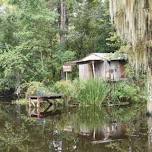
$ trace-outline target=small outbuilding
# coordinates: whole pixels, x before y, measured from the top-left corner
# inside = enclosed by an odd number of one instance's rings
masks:
[[[125,54],[113,53],[92,53],[87,56],[76,62],[77,65],[78,63],[79,71],[79,78],[82,80],[86,80],[96,78],[100,78],[104,80],[117,81],[126,79],[125,69],[125,65],[127,62],[127,57]]]

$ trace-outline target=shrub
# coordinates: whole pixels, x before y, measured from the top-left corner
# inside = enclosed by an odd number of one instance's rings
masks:
[[[66,102],[74,101],[78,102],[82,105],[89,105],[93,104],[98,105],[102,104],[103,102],[107,103],[107,101],[110,102],[114,103],[117,102],[117,103],[126,101],[129,102],[137,102],[143,99],[143,94],[144,93],[140,92],[140,88],[134,84],[131,84],[127,82],[120,82],[110,83],[103,81],[99,79],[91,79],[93,80],[81,81],[77,80],[71,81],[61,81],[57,82],[54,86],[56,92],[64,94]]]
[[[37,95],[41,96],[44,95],[48,95],[52,94],[50,90],[46,87],[45,87],[43,83],[35,81],[28,83],[27,86],[26,97],[33,95]]]
[[[115,101],[120,101],[118,102],[124,101],[135,102],[140,101],[141,97],[141,96],[140,92],[141,94],[139,87],[134,85],[135,84],[131,84],[126,82],[117,82],[115,85],[115,89],[112,89],[112,99],[113,103]]]
[[[72,100],[75,100],[76,99],[78,94],[77,90],[78,84],[77,86],[75,82],[75,85],[73,82],[69,81],[62,81],[64,80],[56,82],[56,84],[54,86],[54,90],[58,92],[59,93],[63,94],[65,98],[67,101],[68,102]]]
[[[91,79],[93,80],[89,80],[85,82],[84,83],[83,87],[81,87],[80,91],[79,96],[78,98],[81,104],[98,104],[98,105],[102,103],[106,98],[109,92],[109,85],[103,81],[102,81],[98,79]]]

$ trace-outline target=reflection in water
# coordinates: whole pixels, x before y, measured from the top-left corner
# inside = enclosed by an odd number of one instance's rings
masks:
[[[80,124],[78,129],[78,125],[75,129],[75,126],[65,126],[64,131],[69,132],[77,133],[80,136],[78,137],[82,137],[90,140],[91,141],[100,141],[101,144],[102,140],[104,142],[109,141],[115,139],[121,139],[126,138],[127,129],[127,125],[119,123],[108,123],[110,124],[105,124],[100,126],[97,128],[90,128],[87,126],[83,124]]]
[[[53,135],[53,141],[50,142],[50,149],[55,152],[62,152],[63,147],[62,146],[62,140],[60,138],[60,134],[58,130],[54,130]]]
[[[147,137],[147,131],[151,130],[152,124],[152,120],[150,117],[148,120],[148,126],[147,121],[145,114],[144,108],[139,109],[140,106],[130,107],[124,109],[118,108],[117,109],[111,108],[102,108],[93,106],[91,107],[83,107],[72,109],[65,109],[60,111],[60,115],[50,115],[45,118],[37,117],[29,117],[27,107],[23,106],[15,105],[0,104],[0,150],[5,152],[35,152],[35,151],[39,152],[43,151],[44,152],[99,152],[126,152],[143,152],[152,151],[151,136],[150,131]]]
[[[148,120],[148,152],[152,152],[152,117],[150,117],[146,120]]]

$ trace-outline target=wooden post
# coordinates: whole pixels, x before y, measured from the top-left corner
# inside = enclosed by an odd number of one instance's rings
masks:
[[[40,98],[38,96],[37,101],[37,108],[40,108]]]
[[[37,117],[40,118],[40,99],[41,98],[37,97]]]
[[[92,61],[93,74],[93,78],[95,78],[95,70],[94,61]]]
[[[29,106],[28,113],[29,116],[31,116],[31,106]]]
[[[29,107],[31,107],[31,98],[29,98]]]
[[[38,106],[36,110],[38,111],[36,111],[37,117],[38,118],[40,118],[40,106],[39,108]]]
[[[95,141],[96,135],[96,131],[94,127],[93,132],[93,138]]]
[[[66,82],[68,79],[68,74],[69,73],[65,72],[66,76]]]

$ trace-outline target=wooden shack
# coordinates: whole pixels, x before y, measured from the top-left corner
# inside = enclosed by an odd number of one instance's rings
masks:
[[[125,70],[125,65],[127,61],[127,59],[126,55],[122,54],[114,53],[92,53],[82,59],[78,61],[77,62],[79,69],[79,78],[82,80],[86,80],[96,78],[100,78],[104,80],[117,81],[121,80],[126,79]]]

